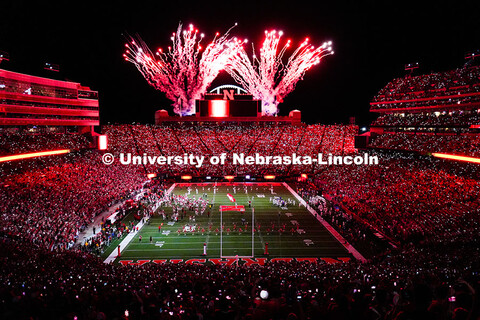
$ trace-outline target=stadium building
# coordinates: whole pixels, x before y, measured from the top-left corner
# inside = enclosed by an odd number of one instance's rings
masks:
[[[12,128],[49,128],[49,131],[77,131],[81,133],[93,132],[93,127],[99,125],[99,111],[98,92],[75,82],[54,80],[0,69],[0,126]]]

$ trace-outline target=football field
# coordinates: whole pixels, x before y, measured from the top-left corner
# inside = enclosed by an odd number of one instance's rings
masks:
[[[294,259],[308,261],[322,259],[326,261],[343,261],[354,258],[350,249],[355,249],[347,244],[338,233],[329,230],[333,229],[302,204],[300,198],[284,183],[184,183],[174,185],[171,193],[175,199],[173,205],[161,206],[150,220],[140,225],[139,231],[132,235],[124,246],[120,257],[116,257],[115,261],[125,264],[140,264],[148,262],[164,263],[169,261],[176,263],[180,262],[201,263],[216,261],[226,261],[233,259],[242,259],[250,261],[257,259],[272,260],[287,260]]]

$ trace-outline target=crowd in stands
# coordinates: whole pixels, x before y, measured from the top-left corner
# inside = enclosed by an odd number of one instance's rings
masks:
[[[94,217],[105,210],[115,202],[127,197],[136,190],[140,188],[145,176],[132,168],[114,165],[110,166],[102,165],[100,155],[94,151],[79,155],[72,154],[61,157],[57,157],[54,165],[41,169],[35,169],[3,177],[0,186],[0,233],[20,235],[36,244],[51,248],[68,248],[72,247],[80,231],[91,222]]]
[[[372,110],[379,109],[399,109],[406,110],[416,108],[427,109],[433,109],[450,107],[455,108],[464,107],[468,107],[472,106],[477,107],[480,105],[480,92],[474,95],[470,95],[446,96],[440,96],[434,99],[402,100],[394,101],[389,103],[377,104],[371,104]],[[480,89],[480,83],[478,87]]]
[[[401,242],[432,241],[443,241],[442,239],[455,239],[457,234],[473,236],[480,232],[480,222],[478,218],[480,211],[480,181],[464,176],[460,176],[435,168],[432,163],[415,160],[400,160],[383,156],[379,161],[383,164],[378,166],[332,167],[318,172],[316,176],[317,183],[321,185],[324,193],[336,203],[343,205],[360,218],[366,221],[384,234]]]
[[[415,106],[424,106],[447,105],[471,103],[480,101],[480,67],[474,66],[472,67],[466,67],[444,72],[433,73],[416,76],[406,76],[402,78],[397,78],[388,83],[385,87],[380,90],[373,100],[372,109],[395,108],[403,108]],[[421,99],[418,101],[413,101],[417,99]]]
[[[354,261],[336,264],[295,262],[258,265],[211,266],[180,264],[145,264],[141,266],[106,265],[92,255],[71,251],[51,251],[34,247],[31,243],[9,238],[0,239],[0,259],[2,271],[0,275],[0,314],[3,319],[264,319],[435,319],[478,319],[479,261],[478,238],[467,234],[453,242],[439,242],[406,247],[401,251],[392,251],[364,263]]]
[[[0,132],[0,156],[27,153],[41,151],[63,149],[77,150],[80,149],[89,148],[90,142],[84,135],[64,133],[32,133],[24,131],[22,132]]]
[[[296,182],[296,192],[326,221],[340,233],[343,237],[366,257],[372,257],[385,250],[385,248],[396,247],[395,243],[391,243],[391,239],[382,234],[366,220],[361,218],[341,204],[333,202],[331,197],[327,194],[323,194],[323,183],[304,182]]]
[[[480,102],[480,66],[473,66],[448,71],[394,79],[378,92],[371,104],[371,111],[382,109],[402,109],[380,114],[376,121],[372,122],[372,127],[383,127],[385,133],[377,137],[373,136],[369,143],[370,147],[421,152],[432,152],[451,153],[470,156],[480,156],[480,135],[477,128],[480,124],[479,108]],[[424,107],[429,107],[426,111]]]
[[[212,124],[203,126],[176,125],[164,126],[132,125],[116,125],[104,127],[104,132],[109,138],[110,146],[116,155],[121,152],[132,152],[139,155],[147,154],[152,155],[180,155],[186,154],[202,155],[208,158],[213,155],[227,154],[226,165],[222,166],[205,163],[201,168],[185,165],[179,165],[166,166],[161,169],[172,174],[192,173],[201,176],[223,176],[229,174],[244,174],[265,173],[271,174],[275,172],[284,174],[291,171],[297,173],[305,169],[295,166],[267,165],[260,167],[250,165],[232,165],[232,153],[250,155],[258,153],[265,156],[292,154],[315,156],[320,153],[341,155],[355,153],[354,142],[354,135],[359,130],[357,126],[337,125],[326,126],[322,125],[296,126],[286,125],[240,125],[228,124],[216,125]],[[147,165],[147,171],[152,172],[158,170],[158,166]]]
[[[372,126],[408,127],[464,127],[468,128],[472,125],[480,125],[480,118],[479,109],[465,111],[461,110],[443,111],[416,113],[395,113],[381,114],[372,124]]]
[[[432,162],[380,155],[379,165],[337,166],[312,166],[309,184],[301,184],[300,194],[349,241],[355,243],[368,241],[372,229],[399,243],[398,247],[374,256],[366,263],[355,261],[335,264],[281,263],[248,266],[237,264],[233,266],[172,264],[159,265],[152,263],[141,266],[107,265],[90,253],[74,249],[75,238],[96,216],[117,201],[126,199],[145,183],[145,168],[115,164],[109,166],[101,164],[101,154],[95,150],[55,157],[55,162],[44,169],[34,168],[2,177],[0,184],[0,319],[313,319],[479,319],[478,291],[480,287],[480,255],[478,235],[480,231],[480,179],[435,166]],[[190,126],[177,125],[161,126],[122,125],[105,127],[112,153],[128,152],[173,155],[188,153],[208,155],[223,153],[262,153],[270,155],[294,152],[301,154],[329,153],[344,154],[354,152],[353,140],[356,126],[298,126],[253,125],[248,127],[229,125]],[[211,165],[191,171],[202,175],[232,173],[233,167]],[[115,229],[109,229],[96,240],[105,241],[128,227],[120,222]],[[195,169],[172,166],[157,168],[147,166],[146,170],[158,170],[172,174]],[[305,171],[300,165],[276,169],[292,173]],[[264,167],[253,168],[245,166],[236,172],[272,170]],[[165,187],[160,179],[159,191]]]
[[[422,152],[436,152],[478,157],[480,156],[480,134],[438,134],[397,132],[395,133],[385,133],[376,137],[371,141],[370,146],[375,147],[398,150],[402,150]]]

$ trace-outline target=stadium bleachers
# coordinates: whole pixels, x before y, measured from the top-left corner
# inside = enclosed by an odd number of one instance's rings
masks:
[[[61,318],[94,319],[124,318],[139,319],[323,319],[458,319],[477,312],[480,254],[478,250],[480,181],[472,175],[456,173],[462,166],[454,163],[440,164],[424,160],[404,158],[395,153],[380,156],[380,164],[375,166],[311,166],[308,183],[291,182],[299,194],[354,245],[374,240],[377,231],[399,244],[396,248],[385,248],[372,255],[367,264],[354,261],[338,264],[285,262],[256,265],[215,266],[147,263],[141,266],[106,265],[95,254],[112,233],[108,227],[99,231],[98,237],[87,244],[76,242],[76,238],[97,215],[116,202],[127,199],[146,182],[145,172],[164,172],[174,176],[187,171],[200,175],[254,172],[260,174],[277,170],[297,175],[306,171],[303,166],[269,167],[231,167],[205,166],[199,169],[172,167],[102,165],[100,151],[90,150],[54,158],[48,166],[41,168],[22,162],[17,164],[24,169],[4,176],[0,187],[0,297],[0,315],[6,319],[37,317],[49,319]],[[221,153],[304,154],[326,153],[350,154],[355,152],[353,140],[358,127],[341,125],[278,126],[274,125],[220,125],[188,126],[175,124],[166,126],[134,125],[112,125],[103,127],[109,139],[109,151],[117,155],[121,152],[148,153],[167,155],[189,153],[208,155]],[[409,144],[423,146],[424,150],[437,150],[449,143],[435,144],[420,134],[395,133],[395,139],[403,138],[394,148],[413,149]],[[151,188],[150,197],[160,197],[169,182],[158,179]],[[330,199],[333,206],[327,212],[316,207],[319,193]],[[469,146],[451,134],[449,148],[462,152]],[[47,146],[39,139],[37,145],[24,150],[43,150]],[[73,143],[69,140],[54,145],[60,147]],[[262,290],[268,291],[269,298],[259,297]],[[454,295],[456,302],[448,301]]]
[[[286,125],[210,125],[201,126],[176,125],[164,126],[127,125],[111,126],[104,126],[104,133],[108,136],[112,150],[126,152],[130,150],[136,154],[144,154],[181,155],[185,153],[208,156],[225,153],[230,160],[233,153],[251,155],[258,153],[266,156],[289,154],[296,152],[303,155],[313,155],[320,153],[341,155],[354,153],[354,135],[358,130],[357,126],[335,125],[326,126],[322,125],[296,126]],[[212,175],[221,176],[228,174],[255,174],[261,169],[262,173],[286,172],[284,166],[266,166],[259,168],[245,165],[231,166],[214,166],[206,164],[201,168],[196,168],[185,166],[170,166],[168,169],[171,174],[193,173],[200,176]],[[298,173],[306,169],[292,166],[292,172]],[[148,165],[148,170],[153,172],[156,167]]]
[[[480,122],[479,112],[480,108],[480,67],[474,66],[448,71],[394,79],[381,89],[371,102],[371,111],[379,114],[378,118],[372,123],[372,133],[370,147],[426,153],[438,152],[477,157],[479,156]]]
[[[401,78],[397,78],[388,83],[385,87],[380,90],[373,100],[372,109],[394,109],[410,107],[425,107],[458,104],[468,102],[470,103],[479,101],[480,93],[480,67],[476,66],[472,67],[466,67],[444,72],[433,73],[416,76],[408,76]]]
[[[0,132],[0,156],[35,152],[40,151],[62,149],[67,149],[76,150],[88,148],[91,142],[83,135],[76,134],[56,133],[40,133],[18,132],[10,132]]]

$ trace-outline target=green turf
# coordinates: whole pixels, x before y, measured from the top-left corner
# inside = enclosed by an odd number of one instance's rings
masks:
[[[190,223],[187,215],[195,215],[193,211],[187,211],[186,218],[171,225],[167,225],[170,220],[163,220],[161,216],[152,217],[149,224],[144,225],[137,236],[132,240],[122,253],[121,260],[166,259],[183,259],[202,258],[203,244],[207,243],[207,258],[220,258],[220,231],[215,233],[216,229],[221,230],[219,205],[233,205],[227,197],[227,193],[231,193],[235,197],[237,205],[245,205],[245,213],[235,212],[223,212],[224,229],[222,235],[222,256],[252,256],[252,208],[249,208],[248,201],[252,200],[254,211],[255,225],[260,224],[260,231],[256,230],[253,237],[254,243],[254,257],[264,257],[265,244],[268,243],[269,258],[286,257],[351,257],[347,251],[303,206],[299,207],[296,199],[283,185],[273,186],[275,194],[271,194],[269,185],[252,185],[248,187],[248,195],[244,191],[243,186],[238,186],[235,194],[232,186],[219,185],[216,193],[213,192],[213,185],[198,186],[192,183],[190,196],[198,197],[205,193],[213,207],[209,218],[206,213],[196,216],[197,231],[193,234],[189,232],[179,234],[177,230]],[[296,201],[296,205],[289,205],[286,211],[272,204],[268,199],[275,196],[279,196],[285,199],[289,198]],[[241,225],[241,218],[248,222],[247,231],[239,232],[233,229],[233,224]],[[176,187],[172,192],[178,195],[186,195],[187,187]],[[299,229],[303,229],[306,233],[298,234],[296,226],[292,224],[292,220],[298,221]],[[172,207],[163,208],[169,217],[172,212]],[[307,245],[304,240],[313,240],[313,244]],[[285,231],[281,233],[277,230],[285,225]],[[157,228],[163,222],[161,233]],[[273,223],[275,228],[268,231]],[[168,235],[162,233],[166,231],[171,231]],[[143,235],[140,243],[138,235]],[[256,195],[265,195],[264,199]],[[226,232],[229,227],[231,232]],[[211,231],[208,230],[211,223]],[[195,188],[199,190],[197,194]]]

